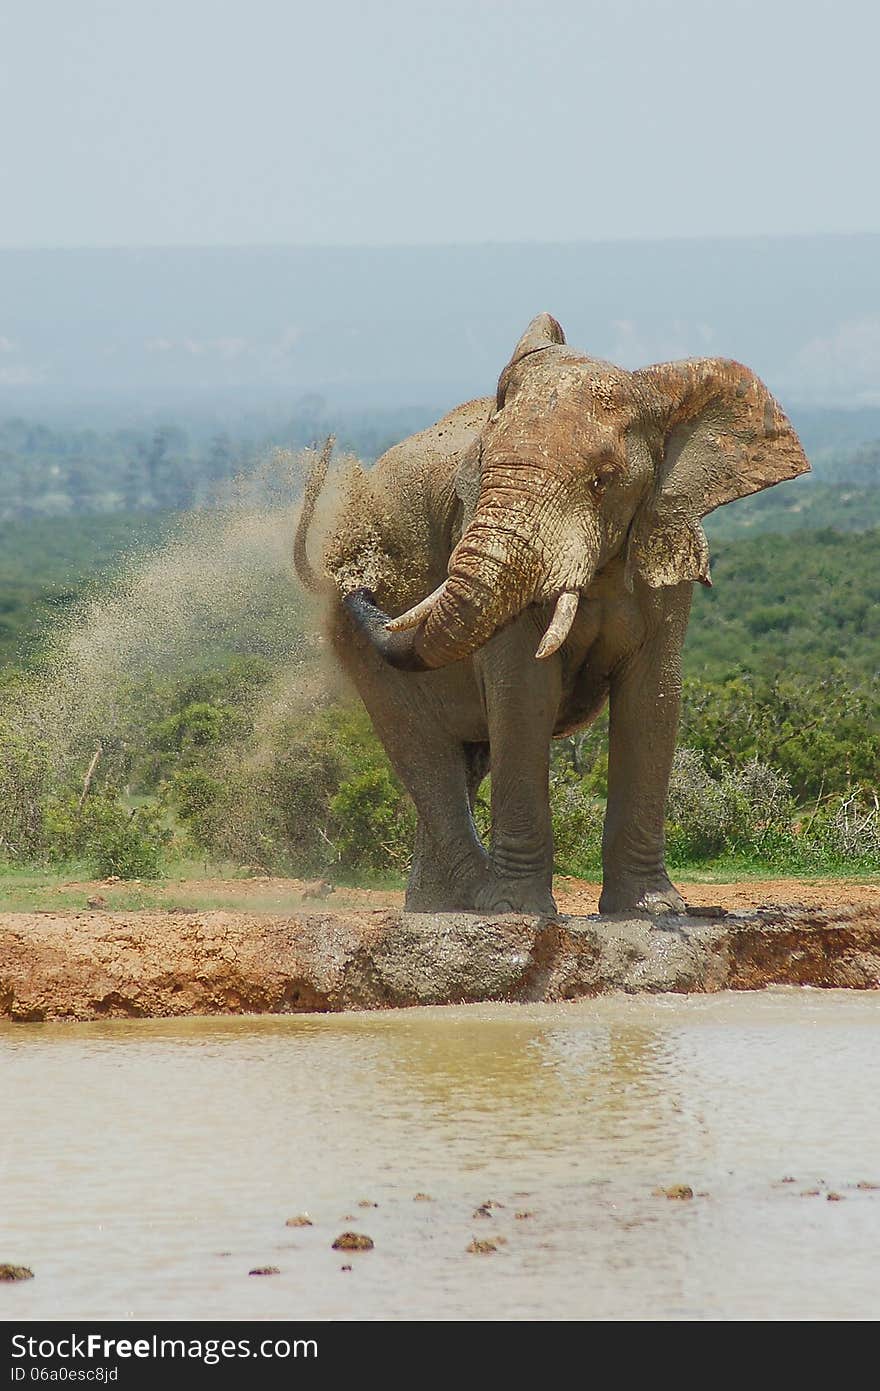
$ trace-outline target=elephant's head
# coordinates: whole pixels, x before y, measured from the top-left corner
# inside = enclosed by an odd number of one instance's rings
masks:
[[[391,664],[414,670],[438,668],[469,656],[529,604],[555,602],[554,615],[535,656],[547,657],[565,641],[581,596],[599,571],[618,554],[625,557],[625,581],[631,588],[637,579],[654,587],[696,580],[710,584],[708,544],[699,519],[719,506],[808,471],[809,466],[792,426],[760,380],[743,365],[724,359],[701,359],[663,364],[631,373],[568,348],[559,323],[544,313],[531,322],[499,380],[495,410],[461,468],[457,486],[464,505],[464,529],[449,561],[447,578],[437,591],[407,613],[388,623],[362,591],[348,597],[350,611]]]

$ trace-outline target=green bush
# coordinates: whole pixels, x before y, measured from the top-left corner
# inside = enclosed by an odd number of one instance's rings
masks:
[[[846,672],[831,673],[818,680],[787,676],[769,679],[746,675],[732,676],[722,682],[686,681],[684,686],[680,738],[681,745],[700,751],[713,762],[727,762],[741,767],[751,758],[777,769],[787,780],[796,799],[805,803],[832,792],[843,794],[854,785],[875,786],[880,756],[880,678],[854,684]]]
[[[13,720],[0,718],[0,855],[11,860],[25,860],[40,854],[44,841],[44,800],[51,781],[51,773],[46,750],[30,731],[17,728]]]
[[[48,859],[59,862],[74,860],[82,862],[98,877],[118,876],[123,879],[160,877],[166,851],[173,834],[164,823],[159,808],[150,805],[129,809],[111,795],[104,793],[87,797],[81,808],[74,797],[54,797],[49,800],[44,813],[44,840]]]
[[[195,848],[238,861],[296,874],[335,874],[348,877],[405,873],[411,851],[416,816],[361,708],[332,706],[311,713],[291,715],[247,742],[211,750],[211,760],[178,769],[168,783],[168,801],[189,831]],[[819,872],[880,865],[876,842],[878,819],[870,800],[825,799],[818,811],[797,823],[796,809],[786,776],[753,755],[741,759],[712,755],[699,748],[682,748],[676,754],[670,788],[667,823],[668,854],[671,865],[734,863],[779,872]],[[606,760],[601,731],[591,730],[555,746],[550,783],[556,869],[563,873],[593,877],[600,872]],[[478,829],[488,844],[491,824],[488,788],[479,793],[475,814]]]
[[[334,706],[313,712],[290,714],[246,741],[230,744],[209,773],[202,769],[179,770],[168,782],[168,801],[187,826],[196,843],[222,857],[290,873],[399,873],[409,860],[415,816],[362,709]]]
[[[870,797],[857,791],[827,800],[806,823],[803,829],[803,839],[820,858],[829,864],[842,863],[876,872],[880,867],[880,800],[875,792]]]
[[[554,857],[556,869],[561,873],[580,876],[590,876],[601,872],[601,848],[604,813],[604,803],[592,794],[584,780],[580,780],[572,773],[565,775],[556,772],[550,779],[550,804],[554,834]]]
[[[703,754],[695,749],[684,748],[677,751],[674,760],[667,805],[667,848],[670,861],[677,864],[718,858],[724,853],[756,856],[791,840],[793,807],[787,783],[781,774],[754,758],[738,769],[726,763],[717,764],[714,777],[708,770]]]
[[[553,741],[551,748],[551,775],[571,773],[598,797],[607,796],[608,755],[607,751],[608,719],[607,710],[601,713],[592,725],[575,733]]]
[[[211,810],[223,794],[224,782],[202,769],[197,767],[181,770],[174,774],[165,790],[166,801],[173,805],[181,819],[195,830],[203,817],[210,816]]]
[[[153,742],[160,750],[192,755],[197,751],[229,742],[232,737],[243,732],[246,725],[244,717],[231,706],[200,701],[190,703],[183,709],[157,724],[151,732]]]
[[[386,766],[376,766],[365,769],[344,782],[328,805],[334,824],[334,839],[342,867],[347,870],[375,873],[405,872],[410,860],[416,821],[414,808]]]

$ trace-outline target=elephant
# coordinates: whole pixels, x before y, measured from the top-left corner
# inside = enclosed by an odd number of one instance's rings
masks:
[[[801,443],[781,408],[755,374],[732,359],[693,359],[629,371],[571,349],[556,319],[545,313],[532,320],[498,379],[495,397],[469,401],[383,455],[370,471],[352,470],[324,545],[321,574],[307,558],[308,533],[327,469],[327,449],[307,481],[294,549],[295,568],[307,587],[327,595],[327,633],[418,813],[406,908],[413,912],[462,911],[555,915],[549,781],[551,741],[591,723],[609,702],[609,753],[600,914],[654,917],[687,910],[665,866],[664,815],[679,716],[682,654],[694,582],[711,585],[709,547],[700,519],[719,506],[810,470]],[[476,791],[491,770],[491,838],[487,849],[476,831],[473,814]]]

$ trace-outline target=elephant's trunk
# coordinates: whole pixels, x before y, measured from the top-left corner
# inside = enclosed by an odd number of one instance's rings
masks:
[[[557,650],[567,635],[576,614],[580,580],[569,585],[567,576],[555,575],[560,538],[554,534],[554,518],[559,521],[551,479],[542,478],[543,487],[536,487],[534,467],[527,478],[523,467],[509,464],[485,473],[477,509],[450,559],[448,577],[438,589],[399,618],[388,622],[365,590],[347,597],[346,604],[356,623],[390,664],[408,670],[436,669],[463,660],[480,648],[496,631],[534,601],[557,598],[557,608],[537,655],[545,658]]]
[[[451,557],[448,577],[435,593],[399,619],[390,621],[375,605],[371,593],[360,589],[343,601],[354,620],[389,664],[405,670],[429,670],[446,666],[470,656],[492,636],[493,632],[519,613],[534,598],[535,580],[528,572],[535,567],[515,563],[516,547],[510,534],[487,531],[474,522]]]

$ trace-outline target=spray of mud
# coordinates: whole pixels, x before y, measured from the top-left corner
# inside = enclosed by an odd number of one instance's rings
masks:
[[[19,749],[39,748],[44,780],[68,786],[84,779],[95,754],[131,723],[130,692],[151,680],[211,668],[212,653],[260,656],[274,673],[262,690],[254,725],[268,743],[279,721],[320,702],[331,684],[322,656],[316,609],[304,596],[292,569],[292,544],[303,481],[316,453],[275,450],[249,473],[230,482],[216,509],[190,513],[180,520],[164,544],[122,567],[109,584],[95,584],[95,593],[43,642],[45,656],[36,673],[25,677],[6,693],[0,717],[14,734]],[[314,546],[317,553],[335,508],[336,490],[331,480],[316,518]]]

